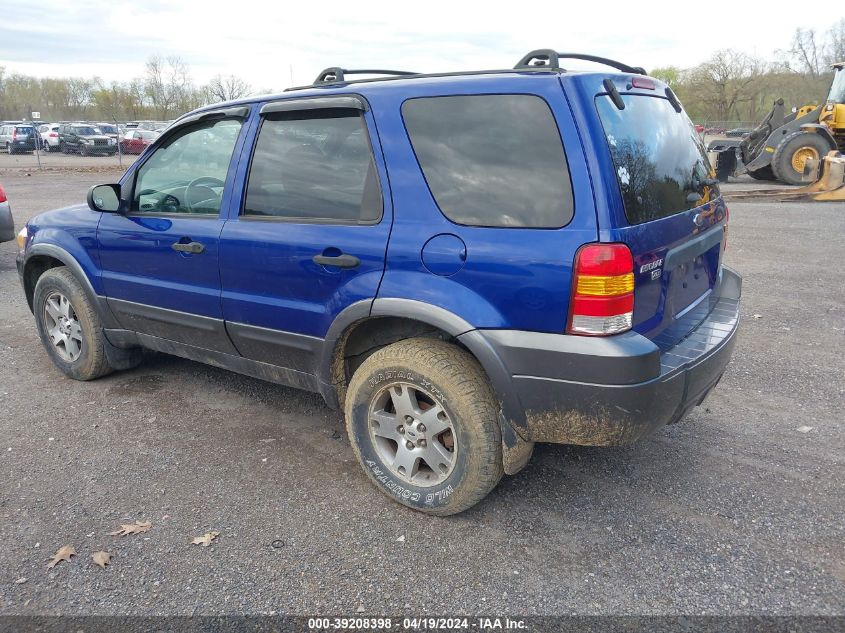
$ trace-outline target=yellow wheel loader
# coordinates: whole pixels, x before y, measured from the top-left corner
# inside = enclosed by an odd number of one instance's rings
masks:
[[[833,65],[834,77],[827,100],[824,105],[805,105],[786,115],[783,99],[777,99],[772,110],[758,126],[746,137],[738,141],[734,139],[712,141],[708,147],[708,151],[716,152],[716,171],[720,180],[726,180],[728,175],[740,175],[746,173],[758,180],[775,180],[794,185],[807,184],[804,175],[806,163],[818,165],[830,152],[836,150],[845,152],[845,61]]]

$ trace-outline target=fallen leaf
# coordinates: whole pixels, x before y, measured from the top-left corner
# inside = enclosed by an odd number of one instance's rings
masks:
[[[22,578],[18,578],[15,582],[15,584],[19,585],[23,584],[27,582],[27,578],[23,577]]]
[[[143,522],[137,521],[133,524],[122,524],[120,529],[109,533],[109,535],[116,536],[124,536],[144,533],[148,531],[152,526],[151,522]]]
[[[751,318],[758,319],[762,318],[762,315],[760,314],[753,314]]]
[[[70,562],[70,558],[75,555],[76,555],[76,551],[74,547],[69,545],[67,545],[60,548],[55,554],[52,560],[48,564],[48,568],[52,568],[56,566],[59,562],[64,561]]]
[[[211,531],[200,537],[196,537],[192,540],[192,544],[202,545],[204,547],[208,547],[219,535],[219,531]]]
[[[405,541],[405,537],[404,535],[400,535],[396,540],[396,542],[403,542]]]
[[[110,562],[112,556],[110,553],[103,551],[97,551],[92,554],[92,558],[95,564],[99,566],[104,569]]]
[[[360,605],[356,610],[357,613],[364,613],[365,611],[365,609],[363,605]]]
[[[807,433],[811,431],[815,427],[809,426],[801,426],[797,428],[797,431],[803,433]]]

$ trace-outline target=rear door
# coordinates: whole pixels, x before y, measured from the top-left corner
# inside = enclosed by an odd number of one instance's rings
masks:
[[[374,298],[384,270],[385,252],[392,218],[384,170],[374,132],[372,115],[359,97],[341,96],[267,103],[262,110],[256,139],[242,187],[243,200],[221,234],[221,266],[223,310],[228,332],[241,355],[304,373],[314,373],[317,350],[336,315],[350,304]]]
[[[595,96],[595,104],[605,135],[612,162],[618,188],[621,193],[622,209],[613,222],[609,240],[627,243],[634,257],[635,291],[634,329],[652,339],[664,350],[677,343],[706,317],[715,301],[726,219],[726,210],[702,143],[686,113],[677,110],[664,91],[644,91],[619,95],[625,106],[621,110],[607,93]],[[617,90],[625,91],[624,83]]]

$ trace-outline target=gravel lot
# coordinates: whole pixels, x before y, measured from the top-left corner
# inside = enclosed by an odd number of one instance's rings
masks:
[[[461,515],[443,520],[400,508],[371,486],[353,458],[339,414],[326,408],[319,397],[167,356],[154,356],[139,368],[87,384],[62,377],[41,348],[16,275],[14,242],[0,247],[0,614],[188,614],[281,613],[354,615],[360,606],[369,614],[845,614],[845,561],[843,404],[845,400],[845,290],[842,262],[845,251],[845,203],[732,203],[727,262],[745,275],[744,323],[732,365],[714,394],[685,421],[633,446],[621,448],[539,446],[528,469],[504,480],[485,502]],[[89,185],[116,180],[120,172],[29,172],[0,163],[0,175],[19,224],[43,210],[83,200]],[[154,523],[148,534],[118,538],[107,533],[134,519]],[[68,543],[79,555],[48,570],[49,556]],[[211,548],[192,546],[191,539],[213,529],[221,534]],[[90,553],[102,549],[115,554],[106,570],[93,566]]]

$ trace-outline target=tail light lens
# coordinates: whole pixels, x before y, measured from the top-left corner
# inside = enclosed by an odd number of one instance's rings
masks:
[[[0,203],[6,202],[7,201],[7,197],[3,188],[1,184],[0,187]]]
[[[728,240],[728,228],[730,216],[729,209],[726,205],[725,208],[725,221],[723,230],[724,234],[722,248],[722,253],[724,253],[726,249]]]
[[[58,137],[58,133],[54,132],[51,132],[49,135],[49,137],[53,138],[57,138]]]
[[[17,134],[17,129],[13,129],[12,134],[12,139],[13,141],[16,140]]]
[[[633,256],[625,244],[589,244],[580,248],[576,255],[574,271],[573,288],[567,332],[571,334],[594,336],[603,336],[617,334],[631,329],[634,301]]]

